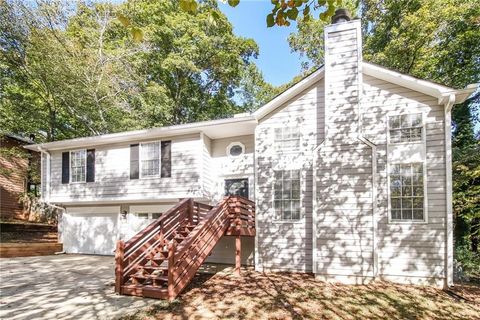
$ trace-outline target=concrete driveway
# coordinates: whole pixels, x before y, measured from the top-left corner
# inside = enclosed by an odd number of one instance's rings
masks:
[[[156,300],[125,296],[119,296],[114,293],[114,257],[83,255],[57,255],[51,256],[12,258],[0,258],[0,319],[112,319],[132,313],[137,309],[159,302]]]

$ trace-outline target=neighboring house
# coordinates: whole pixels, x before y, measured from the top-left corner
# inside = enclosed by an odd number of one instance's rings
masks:
[[[240,194],[256,201],[256,238],[245,238],[242,261],[254,265],[257,270],[279,270],[316,273],[317,278],[357,283],[377,278],[402,282],[448,284],[452,281],[453,248],[452,241],[451,112],[453,105],[462,102],[474,91],[474,87],[458,90],[408,76],[362,61],[362,45],[360,20],[334,23],[325,29],[325,65],[253,113],[237,115],[233,118],[97,136],[34,145],[26,148],[42,152],[42,195],[46,201],[67,208],[61,223],[64,248],[69,253],[113,254],[116,239],[127,239],[182,198],[192,197],[197,201],[214,203],[227,194]],[[214,262],[233,262],[233,238],[223,237],[208,260]]]
[[[40,155],[36,150],[25,150],[23,146],[34,143],[30,140],[13,134],[0,133],[0,220],[4,221],[13,220],[29,220],[29,209],[20,201],[22,196],[29,190],[35,194],[37,191],[37,185],[29,174],[29,168],[39,165]]]

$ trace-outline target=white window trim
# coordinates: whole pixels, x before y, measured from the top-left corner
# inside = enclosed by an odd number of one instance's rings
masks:
[[[139,154],[139,178],[141,179],[145,179],[160,178],[161,176],[161,164],[162,166],[161,157],[161,151],[162,153],[161,146],[161,140],[157,140],[153,141],[149,141],[140,143]],[[143,172],[142,167],[142,151],[143,145],[147,144],[151,144],[152,143],[157,143],[159,147],[159,158],[158,156],[159,163],[159,167],[158,174],[145,176],[141,173]]]
[[[69,183],[72,184],[81,184],[86,183],[87,171],[87,157],[88,157],[86,149],[76,149],[74,150],[70,150],[69,153]],[[85,166],[84,164],[85,170],[85,177],[83,181],[79,181],[73,182],[72,179],[72,172],[73,174],[72,165],[72,153],[76,152],[80,152],[78,151],[84,151],[85,155]]]
[[[245,145],[242,143],[238,141],[236,142],[231,142],[226,148],[226,153],[229,158],[237,158],[245,154]],[[238,144],[242,149],[242,150],[241,154],[235,156],[230,154],[230,151],[233,146],[237,146]]]
[[[426,161],[421,162],[419,161],[407,161],[403,162],[395,162],[387,164],[387,188],[388,198],[387,215],[389,224],[428,224],[428,202],[427,191],[428,193],[427,184],[427,170]],[[392,219],[391,210],[391,197],[390,182],[391,184],[390,177],[390,170],[392,165],[398,165],[398,164],[402,165],[415,164],[422,164],[423,168],[423,191],[424,199],[423,208],[424,212],[423,216],[423,220],[400,220]]]
[[[294,125],[288,124],[286,125],[277,125],[272,127],[272,132],[273,136],[271,142],[272,140],[273,152],[276,154],[282,154],[280,155],[289,154],[297,154],[302,152],[302,133],[300,127]],[[299,138],[299,143],[298,150],[285,150],[281,147],[278,147],[275,138],[275,130],[278,129],[283,129],[285,128],[298,128]]]
[[[386,115],[387,140],[387,144],[390,145],[401,145],[416,144],[425,143],[426,139],[426,115],[424,111],[420,111],[416,112],[391,112]],[[390,127],[389,118],[393,116],[411,115],[409,114],[411,114],[421,114],[422,120],[421,118],[422,130],[422,136],[420,140],[416,141],[392,142],[391,143],[390,132]]]
[[[299,170],[300,172],[300,219],[281,219],[277,218],[275,210],[275,183],[274,172],[272,172],[273,182],[272,180],[271,189],[272,194],[271,197],[271,206],[273,214],[273,218],[271,222],[278,224],[296,224],[305,223],[306,215],[304,204],[304,201],[306,186],[303,184],[306,183],[306,177],[303,176],[305,171],[301,168],[283,168],[281,169],[273,169],[273,171],[288,171]]]

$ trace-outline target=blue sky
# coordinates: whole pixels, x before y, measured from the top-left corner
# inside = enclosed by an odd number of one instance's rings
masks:
[[[219,6],[221,10],[228,18],[234,27],[234,32],[236,35],[254,39],[260,47],[260,53],[258,59],[255,61],[267,81],[274,85],[284,84],[301,72],[301,59],[299,55],[291,52],[287,39],[289,34],[295,31],[297,27],[293,24],[289,27],[277,27],[267,28],[266,23],[266,16],[271,12],[272,6],[270,0],[241,0],[239,5],[233,8],[226,4],[219,2]]]

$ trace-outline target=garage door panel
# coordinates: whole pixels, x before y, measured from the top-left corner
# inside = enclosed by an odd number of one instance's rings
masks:
[[[98,214],[70,213],[64,215],[64,231],[63,236],[64,248],[67,253],[77,253],[94,254],[113,255],[118,232],[118,213],[112,214]]]

